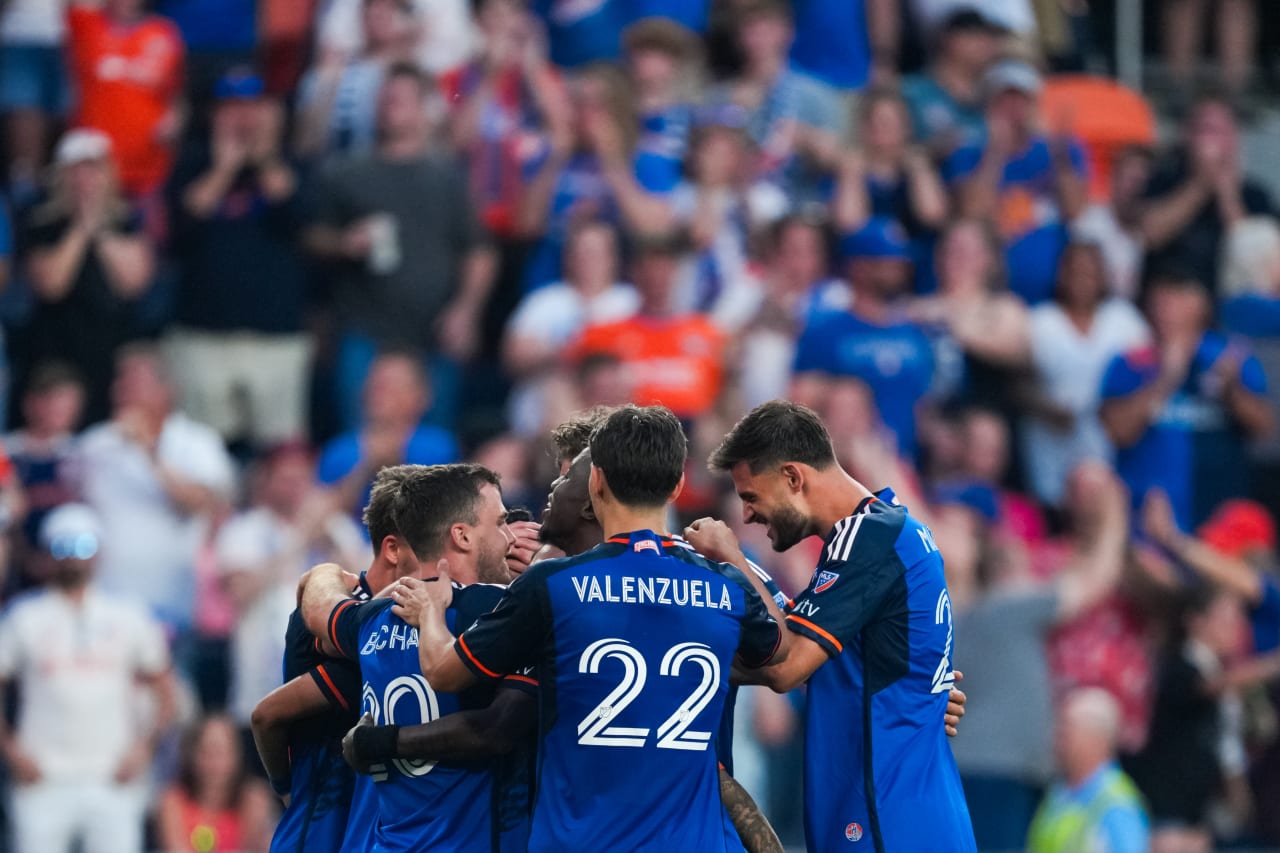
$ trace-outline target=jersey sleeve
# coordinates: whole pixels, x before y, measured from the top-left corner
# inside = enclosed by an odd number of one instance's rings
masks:
[[[866,515],[858,515],[846,519],[838,524],[808,587],[796,600],[794,610],[787,617],[788,629],[817,643],[832,657],[838,656],[871,620],[892,588],[903,576],[905,568],[894,547],[898,531],[896,526]]]
[[[535,567],[521,575],[504,593],[493,610],[480,616],[476,622],[459,635],[455,649],[465,665],[477,676],[486,679],[498,679],[535,665],[546,634],[547,624],[544,602],[545,583],[542,572]]]
[[[748,579],[735,567],[727,566],[727,574],[744,588],[745,611],[741,624],[737,653],[742,663],[749,668],[757,668],[767,665],[775,655],[782,639],[781,628],[769,612],[763,600]]]
[[[362,682],[359,666],[354,661],[340,660],[330,660],[311,669],[308,673],[327,701],[333,708],[346,712],[355,712],[359,706]]]
[[[1240,369],[1240,382],[1245,389],[1257,395],[1265,394],[1267,390],[1267,383],[1265,373],[1260,361],[1254,355],[1250,354],[1244,359]]]
[[[392,604],[389,598],[376,599],[365,602],[352,598],[339,603],[331,612],[327,624],[328,639],[342,656],[354,661],[359,653],[359,632],[364,623]]]

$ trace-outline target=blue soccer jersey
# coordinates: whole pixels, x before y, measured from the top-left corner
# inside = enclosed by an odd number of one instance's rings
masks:
[[[887,491],[866,500],[830,532],[810,586],[797,598],[787,627],[820,645],[831,658],[810,677],[806,716],[805,819],[808,850],[813,851],[977,851],[959,776],[942,724],[950,690],[954,683],[952,614],[941,557],[928,529],[895,503]]]
[[[494,785],[496,763],[488,760],[469,762],[439,762],[411,759],[396,759],[375,767],[372,776],[377,806],[372,815],[352,813],[351,822],[373,820],[372,849],[376,853],[433,849],[487,853],[500,849],[503,831],[512,831],[520,816],[507,809]],[[390,598],[366,602],[346,601],[336,606],[329,619],[329,639],[342,655],[359,661],[362,683],[362,711],[372,714],[376,724],[416,725],[457,711],[486,708],[493,699],[493,685],[486,684],[458,694],[434,692],[420,672],[417,630],[392,613]],[[495,605],[505,589],[501,586],[478,585],[455,588],[453,603],[445,615],[450,629],[457,633]],[[521,675],[503,682],[536,690],[536,682]]]
[[[497,608],[460,636],[455,648],[467,667],[485,679],[535,665],[541,681],[537,787],[530,851],[592,850],[721,851],[735,848],[726,833],[713,740],[722,715],[734,654],[747,666],[761,666],[772,658],[780,640],[778,628],[748,580],[735,567],[709,562],[681,543],[645,530],[609,541],[581,555],[536,564],[513,583]]]
[[[285,683],[301,675],[309,675],[330,703],[330,710],[294,722],[289,729],[289,747],[291,766],[290,803],[281,816],[271,841],[270,853],[338,853],[342,848],[356,776],[342,758],[341,739],[356,720],[361,685],[359,668],[351,662],[322,657],[314,637],[307,630],[299,611],[291,615],[287,631],[283,673]]]

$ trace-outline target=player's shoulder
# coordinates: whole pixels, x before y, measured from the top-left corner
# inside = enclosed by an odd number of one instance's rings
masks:
[[[475,617],[492,610],[507,592],[508,585],[477,583],[469,585],[454,585],[453,598],[451,606],[462,618]]]
[[[851,561],[856,557],[860,559],[881,560],[893,552],[895,543],[910,519],[907,510],[898,504],[892,493],[886,489],[860,502],[853,512],[836,523],[826,539],[821,558],[821,563],[842,563]]]

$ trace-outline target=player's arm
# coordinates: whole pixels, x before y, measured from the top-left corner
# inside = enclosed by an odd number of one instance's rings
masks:
[[[320,639],[326,653],[331,654],[338,653],[331,641],[331,617],[339,605],[350,600],[351,587],[342,568],[335,563],[324,563],[314,567],[300,579],[298,589],[298,601],[306,627],[314,636]]]
[[[748,792],[729,774],[722,768],[720,772],[720,788],[722,801],[732,823],[748,853],[783,853],[784,848],[777,835]]]
[[[426,582],[415,578],[401,578],[390,590],[390,596],[394,604],[393,613],[419,629],[419,663],[423,675],[434,690],[444,692],[459,692],[479,680],[463,663],[455,647],[456,641],[446,622],[446,612],[453,600],[453,587],[447,573],[447,562],[440,560],[438,578]]]
[[[790,652],[784,661],[757,668],[749,668],[735,663],[733,670],[733,680],[738,683],[764,685],[778,693],[785,693],[805,683],[814,672],[830,658],[827,651],[815,642],[807,638],[788,631]]]
[[[357,772],[368,773],[371,765],[395,758],[447,761],[478,759],[509,753],[534,731],[537,718],[536,699],[524,690],[499,689],[489,707],[479,710],[455,712],[428,723],[409,726],[374,725],[368,713],[348,733],[343,741],[344,758]]]
[[[334,706],[350,710],[348,702],[337,685],[339,677],[336,661],[335,666],[321,665],[275,689],[256,705],[251,716],[251,726],[256,747],[273,790],[286,802],[290,788],[291,766],[288,743],[289,726],[294,721],[318,714]]]

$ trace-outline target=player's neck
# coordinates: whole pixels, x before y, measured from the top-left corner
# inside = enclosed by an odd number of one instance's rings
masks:
[[[630,533],[639,530],[651,530],[657,532],[666,532],[667,516],[667,506],[645,508],[629,507],[612,502],[607,506],[597,507],[597,514],[605,540],[616,536]]]
[[[816,499],[811,497],[814,512],[813,517],[820,530],[819,535],[824,535],[840,521],[853,513],[860,502],[874,495],[871,491],[837,465],[818,474],[820,480],[813,491]]]

